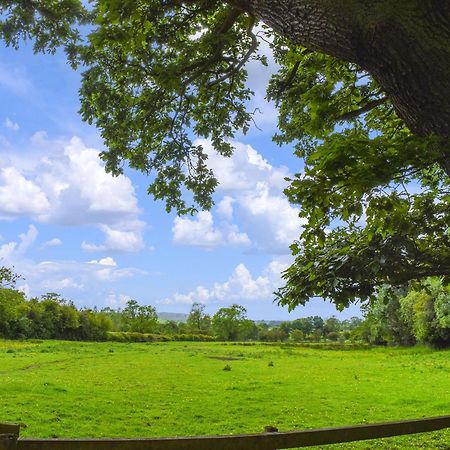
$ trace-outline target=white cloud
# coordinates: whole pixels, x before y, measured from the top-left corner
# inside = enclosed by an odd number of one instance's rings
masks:
[[[131,298],[129,295],[125,294],[118,294],[115,292],[109,292],[109,293],[106,298],[106,306],[111,307],[109,308],[116,309],[123,308],[126,304]]]
[[[242,263],[238,264],[232,273],[226,281],[213,283],[211,287],[200,285],[188,293],[175,293],[169,298],[163,299],[158,303],[165,304],[172,304],[183,303],[190,304],[196,301],[203,303],[228,303],[236,301],[242,303],[258,301],[273,301],[273,292],[282,286],[281,272],[287,268],[289,263],[289,259],[281,257],[273,259],[263,270],[261,274],[257,276],[253,276],[246,266]]]
[[[45,132],[36,132],[29,141],[33,149],[26,157],[17,151],[4,161],[10,163],[0,170],[0,219],[9,219],[21,216],[27,216],[38,222],[70,226],[89,225],[96,226],[104,233],[105,239],[103,243],[84,243],[83,248],[87,250],[104,251],[112,250],[121,251],[137,251],[144,248],[143,235],[144,223],[138,219],[141,212],[138,206],[134,188],[129,178],[122,176],[114,177],[104,171],[104,164],[100,159],[98,150],[86,147],[79,138],[73,137],[69,142],[49,141]]]
[[[119,267],[118,263],[110,256],[95,260],[83,262],[71,260],[45,261],[34,261],[27,257],[27,250],[36,242],[38,235],[38,230],[34,225],[30,225],[27,232],[19,234],[18,239],[0,246],[0,258],[2,264],[10,267],[14,266],[15,270],[25,278],[26,282],[17,286],[29,295],[39,295],[47,291],[60,291],[64,294],[71,296],[74,292],[82,291],[91,293],[93,297],[90,301],[100,304],[104,303],[104,298],[100,298],[95,301],[95,297],[99,294],[100,286],[117,280],[148,275],[144,270],[128,267]]]
[[[172,229],[173,233],[173,243],[181,245],[188,245],[211,248],[226,244],[237,245],[246,245],[250,243],[248,236],[244,233],[240,233],[236,225],[225,224],[219,229],[214,227],[213,217],[210,211],[200,211],[193,219],[182,217],[176,217],[174,221],[174,225]]]
[[[54,291],[58,291],[70,288],[75,289],[83,289],[85,285],[76,283],[71,277],[67,277],[60,279],[46,280],[41,283],[41,288],[48,289]]]
[[[226,196],[218,203],[217,210],[218,215],[222,217],[224,219],[230,221],[232,220],[233,212],[233,204],[235,201],[232,197],[228,196]]]
[[[4,122],[4,126],[9,129],[13,131],[18,131],[20,128],[19,124],[15,122],[14,122],[9,118],[7,116]]]
[[[34,225],[29,225],[28,232],[19,234],[19,242],[14,241],[4,244],[0,248],[0,259],[7,261],[13,258],[22,256],[27,250],[35,241],[38,235],[38,231]]]
[[[41,246],[41,248],[54,247],[62,245],[62,241],[58,238],[54,238],[44,242]]]
[[[271,194],[269,185],[265,182],[259,182],[256,186],[255,191],[246,193],[240,197],[240,202],[245,218],[252,228],[257,238],[260,246],[265,247],[264,239],[268,238],[272,242],[267,242],[271,248],[284,250],[300,235],[300,227],[302,223],[298,216],[298,210],[290,205],[287,199],[280,195]]]
[[[93,260],[88,262],[91,264],[97,264],[107,266],[111,266],[116,267],[117,265],[116,261],[111,257],[106,257],[99,260]]]
[[[229,244],[251,246],[254,250],[275,253],[288,253],[290,244],[299,236],[304,221],[298,217],[299,210],[288,202],[283,192],[287,184],[285,178],[289,176],[289,170],[284,166],[273,166],[259,153],[252,147],[239,142],[232,142],[235,150],[231,158],[225,158],[215,153],[209,140],[196,140],[196,145],[202,145],[208,155],[208,164],[214,172],[219,182],[216,196],[219,198],[216,209],[211,212],[203,212],[192,218],[175,218],[173,229],[173,242],[208,248]],[[232,220],[239,222],[239,227]]]
[[[26,179],[18,170],[13,167],[0,168],[0,217],[9,218],[27,215],[30,216],[38,216],[42,214],[47,214],[50,210],[50,204],[46,195],[38,185],[35,180]]]
[[[106,238],[104,244],[97,245],[84,242],[82,244],[82,249],[89,252],[98,251],[114,251],[131,252],[138,251],[144,248],[145,244],[140,230],[143,226],[143,223],[133,225],[131,230],[122,230],[114,229],[107,225],[103,225],[99,228],[104,232]]]

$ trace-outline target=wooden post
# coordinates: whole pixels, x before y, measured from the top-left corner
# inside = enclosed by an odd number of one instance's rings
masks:
[[[16,424],[0,423],[0,450],[15,450],[17,447],[17,442],[19,435],[20,426]]]
[[[267,426],[265,426],[264,431],[264,433],[278,433],[278,428],[275,427],[271,425]],[[271,445],[270,443],[266,443],[265,446],[263,450],[278,450],[277,446],[274,445],[276,444]]]
[[[17,435],[13,435],[1,434],[0,437],[0,450],[15,450],[17,447],[17,441],[18,437]]]

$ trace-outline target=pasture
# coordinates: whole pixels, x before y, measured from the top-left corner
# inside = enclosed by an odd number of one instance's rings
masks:
[[[21,437],[138,437],[249,433],[262,431],[265,425],[274,425],[281,431],[384,421],[450,414],[450,352],[418,348],[408,349],[384,348],[353,350],[324,349],[285,345],[180,342],[131,344],[48,341],[0,341],[0,420],[22,423]],[[450,449],[450,430],[427,434],[332,446],[326,448]],[[232,370],[223,370],[227,364]]]

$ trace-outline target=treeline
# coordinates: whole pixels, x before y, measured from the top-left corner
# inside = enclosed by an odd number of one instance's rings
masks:
[[[450,347],[450,286],[444,284],[441,278],[434,277],[426,279],[422,282],[413,284],[408,290],[397,290],[387,286],[381,287],[374,301],[365,308],[365,319],[360,330],[361,338],[371,344],[384,345],[405,345],[426,344],[436,347]]]
[[[384,286],[379,289],[376,298],[364,309],[364,319],[356,317],[344,320],[333,317],[326,319],[316,316],[281,322],[277,327],[263,322],[257,323],[249,319],[245,307],[235,304],[220,309],[213,315],[206,314],[204,304],[194,303],[185,323],[159,320],[155,308],[139,304],[136,300],[129,300],[124,308],[116,310],[107,307],[101,310],[86,308],[79,309],[70,301],[55,293],[48,293],[38,298],[27,299],[24,294],[14,288],[18,277],[8,268],[0,267],[0,337],[11,339],[25,339],[29,338],[48,339],[138,341],[199,340],[286,342],[319,342],[323,341],[354,342],[364,342],[376,345],[413,345],[421,343],[439,347],[450,347],[450,288],[440,278],[429,278],[403,291]]]
[[[144,341],[190,340],[257,341],[318,341],[323,339],[338,340],[347,340],[362,321],[358,318],[342,321],[333,317],[325,320],[317,316],[298,319],[291,322],[283,322],[277,328],[264,323],[257,323],[247,318],[247,311],[243,306],[235,304],[225,308],[221,308],[212,316],[205,313],[205,306],[199,303],[194,303],[185,323],[172,321],[159,321],[155,307],[141,305],[135,300],[129,300],[124,308],[116,310],[107,308],[101,310],[85,308],[78,309],[75,304],[55,293],[48,293],[38,298],[26,299],[24,294],[12,288],[2,287],[0,291],[0,337],[10,339],[26,339],[30,338],[45,339],[83,340]]]

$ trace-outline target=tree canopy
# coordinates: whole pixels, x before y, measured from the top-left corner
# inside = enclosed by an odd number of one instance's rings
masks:
[[[261,38],[269,42],[279,69],[268,86],[267,97],[276,102],[279,110],[278,133],[273,137],[278,144],[294,143],[296,155],[304,161],[304,171],[294,175],[286,192],[290,201],[298,205],[307,222],[291,248],[296,260],[284,274],[286,284],[278,293],[279,302],[292,308],[315,296],[331,299],[340,308],[353,301],[372,298],[380,284],[399,286],[430,276],[450,277],[449,213],[450,135],[450,4],[442,0],[412,0],[368,2],[361,0],[282,0],[275,2],[267,0],[142,0],[130,2],[115,0],[95,0],[86,8],[80,0],[5,1],[0,7],[0,35],[7,44],[17,47],[23,38],[34,40],[35,51],[52,51],[63,46],[73,67],[82,67],[81,112],[83,119],[98,126],[107,148],[102,154],[108,171],[120,175],[125,163],[154,177],[148,192],[181,214],[212,207],[212,194],[218,183],[208,165],[205,150],[194,143],[194,137],[208,138],[217,152],[226,157],[233,151],[230,141],[237,131],[248,131],[254,116],[247,108],[252,92],[247,86],[246,63],[254,58],[266,64],[265,56],[257,52]]]

